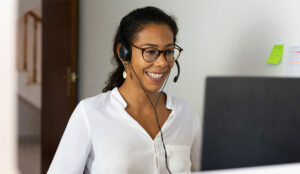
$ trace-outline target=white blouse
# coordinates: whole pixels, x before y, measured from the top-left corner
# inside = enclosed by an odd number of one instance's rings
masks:
[[[125,109],[127,105],[116,86],[112,91],[106,92],[93,97],[82,100],[75,109],[69,121],[47,174],[152,174],[167,174],[163,145],[161,139],[159,132],[154,140],[150,136],[141,125],[128,114]],[[162,127],[162,131],[167,152],[169,169],[173,174],[182,173],[191,173],[191,171],[198,171],[200,167],[200,138],[201,132],[199,119],[197,115],[186,102],[180,99],[167,95],[166,108],[172,110],[168,118]]]

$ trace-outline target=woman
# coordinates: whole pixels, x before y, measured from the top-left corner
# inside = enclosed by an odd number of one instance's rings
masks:
[[[168,79],[170,72],[182,49],[176,45],[177,25],[173,19],[158,8],[152,7],[145,7],[133,11],[124,17],[121,21],[115,37],[113,49],[114,53],[113,59],[117,62],[117,67],[108,80],[102,94],[81,101],[73,112],[51,165],[47,174],[75,174],[79,173],[104,174],[128,174],[183,173],[199,170],[200,160],[200,124],[197,116],[186,102],[166,94],[159,90],[164,87],[164,82]]]

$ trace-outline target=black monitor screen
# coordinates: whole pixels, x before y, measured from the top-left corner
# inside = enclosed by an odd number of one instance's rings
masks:
[[[275,78],[233,77],[209,77],[206,81],[205,108],[203,122],[203,136],[201,170],[209,170],[256,166],[287,163],[300,162],[300,78]]]

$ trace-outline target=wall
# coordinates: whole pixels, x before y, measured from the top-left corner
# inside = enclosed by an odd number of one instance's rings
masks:
[[[41,16],[41,0],[18,0],[18,12],[17,19],[18,23],[17,32],[17,64],[19,70],[17,74],[18,79],[17,83],[18,87],[18,134],[20,138],[39,138],[40,134],[41,116],[41,82],[40,78],[41,74],[38,72],[38,83],[33,84],[28,82],[28,71],[20,70],[20,66],[22,66],[22,61],[24,56],[23,52],[24,44],[24,14],[31,10],[40,16]],[[32,57],[33,55],[33,18],[29,18],[28,25],[28,30],[29,34],[28,37],[28,41],[32,41],[32,42],[28,42],[28,59],[33,59]],[[38,26],[38,44],[37,42],[38,57],[37,61],[39,72],[41,67],[41,23]],[[27,69],[32,69],[28,63],[29,68]]]
[[[170,80],[166,87],[166,91],[171,94],[185,99],[191,103],[193,107],[201,116],[203,112],[205,81],[206,76],[218,75],[222,76],[229,75],[254,76],[284,76],[286,72],[285,55],[280,65],[270,65],[265,63],[271,51],[273,44],[284,44],[285,48],[289,46],[299,45],[300,41],[300,12],[299,8],[300,4],[300,0],[291,0],[287,1],[281,0],[204,0],[176,1],[172,0],[160,1],[129,1],[115,0],[111,1],[103,0],[98,1],[94,0],[82,0],[80,7],[80,38],[79,63],[80,69],[79,98],[81,99],[98,94],[104,86],[104,83],[113,67],[110,63],[110,59],[112,56],[112,40],[118,24],[122,17],[134,8],[150,5],[156,6],[161,8],[167,12],[176,16],[179,27],[178,44],[184,48],[182,55],[179,60],[181,67],[181,75],[176,85]],[[175,67],[170,77],[174,77],[176,72]]]
[[[18,99],[18,134],[21,139],[19,140],[29,139],[27,138],[34,139],[39,139],[41,131],[41,110],[37,108],[36,107],[36,106],[29,102],[25,99],[23,97],[19,96]]]
[[[38,83],[34,84],[28,84],[28,72],[29,70],[25,71],[21,68],[23,63],[24,55],[23,51],[24,49],[24,14],[31,10],[41,17],[41,0],[20,0],[18,6],[18,15],[17,42],[18,49],[17,53],[18,67],[19,71],[18,72],[18,92],[20,96],[21,96],[36,107],[41,109],[41,83],[40,79],[41,73],[40,75],[41,62],[40,57],[41,59],[41,26],[42,25],[38,24],[38,36],[37,51],[38,49],[37,55],[38,59],[37,60],[38,75],[37,80],[38,78]],[[27,59],[33,59],[33,27],[34,25],[32,17],[28,17],[28,32]],[[28,69],[32,69],[28,63]]]

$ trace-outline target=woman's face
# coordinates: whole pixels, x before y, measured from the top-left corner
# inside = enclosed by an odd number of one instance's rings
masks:
[[[168,63],[165,58],[162,52],[159,57],[153,62],[149,63],[144,60],[142,54],[142,50],[139,49],[132,46],[132,56],[131,61],[132,67],[143,85],[145,89],[151,92],[155,92],[159,90],[162,86],[165,80],[174,64],[174,62]],[[132,44],[140,48],[146,48],[153,47],[159,50],[165,50],[174,46],[173,38],[173,34],[171,30],[168,25],[162,24],[150,24],[145,26],[143,30],[142,30],[137,34],[135,39]],[[140,86],[140,85],[136,78],[134,73],[132,71],[133,82]]]

